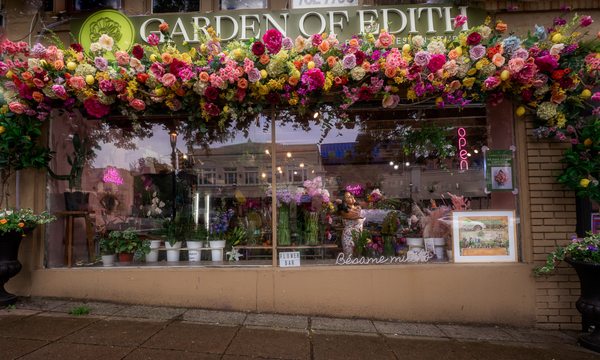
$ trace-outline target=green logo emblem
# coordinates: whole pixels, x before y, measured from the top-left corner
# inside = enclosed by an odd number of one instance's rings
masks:
[[[113,50],[121,50],[126,51],[130,50],[134,42],[135,36],[135,32],[134,27],[130,19],[120,12],[115,10],[103,10],[90,15],[84,22],[79,33],[79,41],[85,50],[89,49],[91,44],[98,41],[102,34],[106,34],[114,39],[114,43]]]

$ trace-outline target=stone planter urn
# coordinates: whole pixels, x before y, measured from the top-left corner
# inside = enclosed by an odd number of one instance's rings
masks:
[[[21,263],[18,260],[18,254],[21,241],[23,234],[16,232],[8,232],[0,235],[0,308],[13,304],[17,301],[17,296],[6,291],[4,287],[8,280],[18,274],[22,267]]]
[[[600,264],[588,263],[565,259],[576,271],[580,280],[581,294],[576,303],[576,308],[581,314],[585,324],[594,325],[594,332],[582,335],[579,338],[580,345],[593,351],[600,352]]]

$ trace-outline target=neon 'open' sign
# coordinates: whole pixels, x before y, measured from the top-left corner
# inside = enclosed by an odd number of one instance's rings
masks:
[[[466,133],[466,129],[461,127],[457,129],[458,139],[458,150],[459,164],[460,170],[468,170],[469,166],[468,161],[468,151],[466,150],[467,144]]]

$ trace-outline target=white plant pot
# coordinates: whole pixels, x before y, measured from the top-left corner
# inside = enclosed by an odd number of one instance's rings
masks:
[[[174,245],[170,245],[168,241],[165,241],[165,247],[167,250],[167,261],[170,262],[178,262],[180,257],[180,250],[182,242],[180,241],[176,242]]]
[[[198,262],[201,260],[201,256],[202,252],[196,249],[200,249],[203,247],[204,243],[203,241],[194,241],[188,240],[187,243],[188,253],[188,257],[190,262]]]
[[[211,258],[213,262],[222,262],[223,260],[223,250],[225,246],[225,240],[211,240],[213,241],[209,241],[210,248],[212,248],[211,253]]]
[[[162,240],[150,240],[150,251],[149,253],[145,255],[145,261],[148,263],[153,262],[157,262],[159,253],[158,248],[160,247],[161,241]]]
[[[434,253],[436,257],[437,260],[444,260],[446,255],[446,243],[445,238],[431,238],[433,239],[434,247]]]
[[[115,259],[115,255],[114,254],[110,255],[101,255],[103,266],[107,267],[112,266],[114,266]]]

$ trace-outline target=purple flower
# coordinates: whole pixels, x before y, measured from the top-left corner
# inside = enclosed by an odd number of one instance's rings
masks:
[[[562,26],[566,24],[566,20],[560,17],[556,17],[555,19],[554,17],[553,24],[556,26]]]
[[[414,60],[415,64],[421,67],[422,67],[426,66],[431,58],[431,56],[429,52],[425,51],[420,51],[415,54]]]
[[[108,94],[114,91],[115,90],[114,87],[113,83],[109,80],[104,79],[99,82],[99,88],[106,94]]]
[[[40,43],[36,43],[31,49],[30,51],[31,55],[35,58],[43,58],[46,53],[46,48]]]
[[[324,61],[320,54],[319,55],[318,53],[314,55],[313,60],[315,67],[320,68],[321,68],[324,62]]]
[[[344,69],[351,69],[355,67],[356,65],[356,58],[354,54],[349,54],[343,57],[343,65]]]
[[[580,26],[582,27],[586,27],[592,24],[593,22],[593,20],[591,16],[582,16],[580,20]]]
[[[470,59],[475,61],[480,59],[484,56],[486,52],[486,48],[484,46],[480,45],[477,45],[473,47],[469,50]]]
[[[535,60],[535,64],[536,64],[540,71],[550,72],[557,68],[558,66],[558,62],[556,58],[550,55],[546,55],[538,57]]]
[[[261,76],[260,71],[256,68],[252,68],[248,73],[248,78],[249,82],[253,83],[258,82],[261,78]]]
[[[106,59],[102,57],[97,57],[94,59],[94,63],[97,69],[101,71],[106,71],[107,67],[108,67],[108,63]]]
[[[57,97],[62,98],[66,98],[67,94],[65,89],[63,85],[53,85],[52,87],[52,91],[54,92]]]
[[[282,46],[285,50],[289,50],[293,48],[294,44],[293,40],[289,37],[285,37],[282,42]]]

